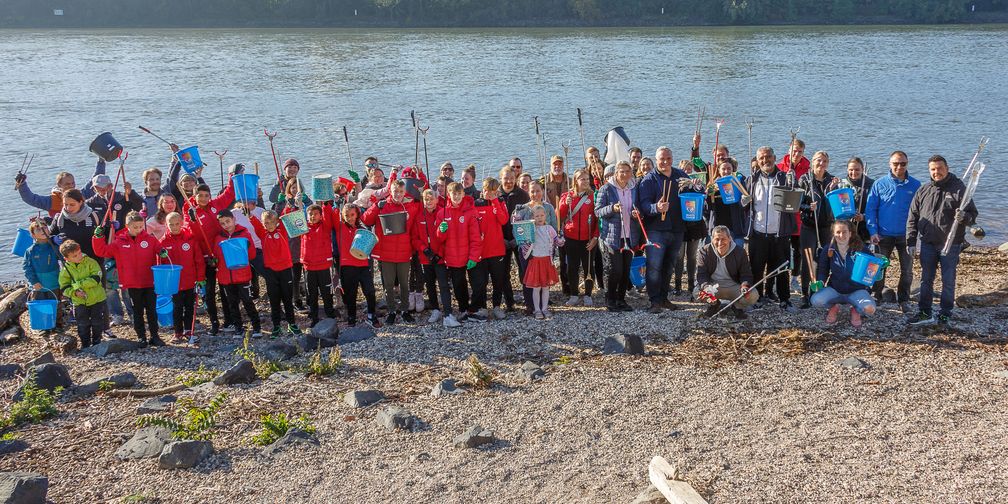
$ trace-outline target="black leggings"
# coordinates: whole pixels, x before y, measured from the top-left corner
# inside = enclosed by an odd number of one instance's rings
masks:
[[[376,313],[376,303],[374,282],[372,273],[369,266],[341,266],[340,271],[341,283],[343,290],[343,301],[347,311],[348,322],[356,322],[357,308],[357,299],[358,295],[357,291],[358,285],[365,296],[368,315],[373,317]]]
[[[293,297],[296,303],[299,307],[303,303],[301,286],[303,275],[303,265],[300,263],[294,263],[292,267],[293,287]]]
[[[144,322],[144,316],[146,312],[147,324],[147,328],[150,333],[150,341],[154,341],[159,339],[158,332],[158,323],[156,313],[156,296],[153,287],[146,288],[131,288],[127,289],[128,294],[133,305],[133,323],[134,329],[140,341],[144,342],[148,341],[145,331]]]
[[[219,326],[220,322],[217,304],[217,280],[216,276],[217,268],[207,264],[205,270],[205,276],[206,282],[204,300],[206,306],[206,310],[212,324],[215,327]],[[222,301],[224,301],[223,296],[223,289],[221,289]],[[226,307],[226,302],[222,303]]]
[[[466,280],[466,268],[464,267],[447,267],[447,276],[450,281],[458,307],[459,314],[464,314],[470,309],[468,288]]]
[[[178,334],[191,330],[194,315],[195,289],[189,289],[180,291],[172,296],[173,306],[173,328],[175,333]]]
[[[295,325],[293,302],[294,285],[292,267],[277,271],[264,267],[263,273],[270,304],[271,319],[274,329],[280,327],[283,316],[288,325]]]
[[[607,254],[609,265],[609,272],[607,280],[606,299],[608,303],[612,303],[625,302],[625,297],[630,281],[630,268],[631,262],[634,256],[631,250],[617,250]]]
[[[411,259],[409,277],[409,291],[412,293],[418,293],[423,292],[423,283],[422,270],[418,255],[419,254],[414,253]]]
[[[493,306],[498,308],[508,295],[503,286],[509,281],[504,262],[505,256],[482,258],[474,268],[468,271],[472,289],[472,300],[469,306],[470,310],[486,309],[488,284],[492,281],[493,289],[492,296]],[[506,300],[508,308],[513,308],[514,303],[513,294]]]
[[[588,240],[578,240],[567,238],[565,243],[567,263],[567,276],[569,283],[569,291],[571,296],[579,296],[580,282],[581,277],[579,270],[584,271],[585,285],[585,295],[591,296],[593,287],[593,281],[586,281],[595,274],[590,267],[588,259],[593,252],[586,249]]]
[[[306,273],[308,291],[307,296],[309,317],[313,325],[318,322],[318,298],[321,295],[326,317],[333,318],[337,316],[333,305],[332,284],[332,279],[330,271],[327,267],[326,269],[317,271],[309,270]]]
[[[224,305],[225,312],[229,312],[229,317],[234,325],[240,328],[244,327],[241,316],[239,305],[244,306],[246,314],[250,320],[254,332],[259,332],[261,329],[261,325],[257,310],[251,296],[251,288],[249,282],[222,285],[222,289],[225,291],[230,302]]]

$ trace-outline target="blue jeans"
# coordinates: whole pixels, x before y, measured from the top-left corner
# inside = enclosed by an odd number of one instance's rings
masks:
[[[859,314],[864,315],[866,308],[870,306],[874,308],[876,304],[874,299],[866,289],[860,289],[848,294],[841,294],[831,287],[825,287],[812,295],[810,301],[812,305],[818,308],[831,308],[835,305],[840,304],[847,304],[856,309]]]
[[[649,231],[649,238],[660,247],[649,246],[645,248],[646,260],[646,283],[649,301],[653,304],[667,301],[674,264],[683,243],[684,233],[668,231]]]
[[[920,251],[921,277],[921,283],[919,297],[919,309],[922,313],[931,314],[932,310],[934,291],[934,283],[937,270],[940,264],[941,270],[942,291],[940,298],[940,315],[950,316],[954,305],[956,277],[957,268],[961,249],[961,245],[952,245],[948,255],[941,256],[939,247],[926,243],[921,243]]]

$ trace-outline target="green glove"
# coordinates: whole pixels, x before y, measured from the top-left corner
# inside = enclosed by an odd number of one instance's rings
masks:
[[[882,262],[881,266],[883,269],[887,268],[890,264],[890,259],[881,254],[875,254],[875,257],[879,258]]]
[[[349,177],[357,184],[361,183],[360,182],[360,178],[358,173],[352,170],[348,170]]]
[[[824,285],[822,281],[815,281],[810,284],[809,290],[810,288],[810,292],[815,293],[821,290],[824,286]]]
[[[278,203],[283,203],[286,201],[286,197],[285,193],[282,193],[278,195],[277,200]]]
[[[448,229],[448,223],[444,220],[439,226],[438,230],[442,233],[446,233]]]
[[[470,260],[469,260],[466,265],[466,269],[469,270],[470,270],[476,266],[477,265],[476,261]]]
[[[167,259],[169,258],[169,254],[167,249],[161,249],[158,254],[158,256],[162,259]]]
[[[105,230],[103,226],[96,226],[94,232],[94,236],[98,238],[103,238],[105,235]]]
[[[699,157],[694,157],[696,158],[692,158],[692,165],[699,170],[705,170],[707,169],[706,165],[703,160]]]

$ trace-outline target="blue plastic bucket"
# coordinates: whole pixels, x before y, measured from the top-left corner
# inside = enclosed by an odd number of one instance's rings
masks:
[[[258,199],[259,177],[257,174],[242,173],[233,176],[232,180],[234,187],[235,197],[236,201],[255,201]]]
[[[883,260],[871,254],[860,252],[855,253],[855,260],[851,280],[865,286],[872,286],[881,276],[884,269],[884,264]]]
[[[852,217],[856,214],[855,200],[854,196],[855,194],[852,188],[841,188],[827,193],[827,199],[831,208],[833,215],[835,219],[848,219]]]
[[[307,219],[303,210],[295,210],[295,211],[282,215],[280,218],[289,237],[290,238],[295,238],[305,234],[308,232],[308,228]]]
[[[12,254],[23,258],[25,254],[34,242],[30,232],[27,229],[19,228],[16,235],[12,250]]]
[[[47,299],[27,302],[31,329],[41,331],[50,330],[54,328],[56,324],[58,303],[56,300]]]
[[[192,146],[176,152],[176,156],[183,170],[190,174],[194,174],[199,168],[203,167],[203,163],[201,159],[197,146]]]
[[[334,194],[331,175],[315,175],[313,178],[313,188],[312,199],[317,202],[326,201],[331,201],[335,199]]]
[[[646,270],[646,256],[634,256],[630,265],[630,277],[631,283],[638,288],[645,286]]]
[[[248,239],[241,237],[221,241],[220,245],[226,267],[231,270],[235,270],[244,268],[249,266],[248,245]]]
[[[724,176],[715,180],[721,194],[722,202],[725,204],[734,204],[740,201],[740,191],[735,182],[736,180],[734,176]]]
[[[177,265],[156,265],[151,267],[153,273],[155,293],[159,296],[172,296],[178,292],[182,267]]]
[[[156,312],[159,325],[163,327],[172,327],[174,322],[173,312],[174,308],[172,298],[168,296],[158,296],[156,304]]]
[[[526,220],[524,221],[519,221],[512,224],[513,235],[518,245],[530,244],[534,241],[535,228],[533,220]]]
[[[679,196],[683,221],[692,222],[699,221],[702,219],[705,195],[698,193],[681,193]]]
[[[356,258],[362,260],[368,259],[378,240],[375,234],[365,229],[358,229],[355,234],[350,247],[350,254]]]

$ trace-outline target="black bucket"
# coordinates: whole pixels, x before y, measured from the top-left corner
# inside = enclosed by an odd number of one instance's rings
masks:
[[[406,178],[401,180],[403,180],[405,184],[406,193],[413,201],[421,201],[422,192],[424,189],[424,182],[417,178]]]
[[[394,212],[396,213],[380,214],[379,219],[385,236],[390,236],[402,234],[406,232],[407,214],[406,212]]]
[[[102,159],[107,162],[111,162],[118,158],[124,149],[113,136],[108,132],[104,132],[97,137],[91,144],[89,150]]]
[[[801,203],[804,193],[802,190],[792,189],[788,189],[781,187],[775,187],[773,191],[772,202],[774,209],[782,213],[794,214],[799,212]]]

